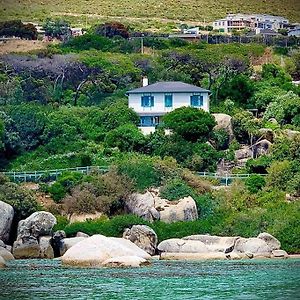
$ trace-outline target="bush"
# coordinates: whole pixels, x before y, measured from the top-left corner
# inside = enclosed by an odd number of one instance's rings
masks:
[[[258,192],[260,190],[266,185],[266,181],[264,177],[260,175],[252,175],[246,179],[245,184],[250,192],[251,193],[253,194]]]
[[[119,151],[127,152],[140,150],[142,146],[143,146],[145,142],[145,138],[141,131],[134,125],[130,124],[125,124],[115,129],[110,131],[106,136],[105,140],[105,144],[109,147],[117,147],[121,150]]]
[[[67,193],[67,191],[65,187],[59,182],[56,182],[52,184],[52,185],[48,187],[47,191],[48,191],[55,202],[58,203],[64,198]]]
[[[213,128],[217,124],[213,116],[201,109],[190,107],[182,107],[178,108],[164,116],[163,120],[166,126],[171,129],[176,133],[188,141],[195,142],[198,140],[206,141],[208,138]]]
[[[193,198],[194,193],[192,189],[184,182],[177,178],[167,182],[161,189],[160,187],[160,196],[168,200],[178,200],[188,196],[192,196]]]

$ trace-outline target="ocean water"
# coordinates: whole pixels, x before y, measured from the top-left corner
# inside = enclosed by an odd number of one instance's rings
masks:
[[[0,271],[0,299],[110,299],[120,299],[124,300],[139,299],[160,299],[164,300],[183,299],[245,299],[249,300],[262,299],[300,299],[300,259],[289,259],[285,260],[264,260],[184,262],[180,261],[154,261],[151,267],[119,269],[103,269],[71,268],[62,266],[58,260],[18,260],[10,262],[9,268]]]

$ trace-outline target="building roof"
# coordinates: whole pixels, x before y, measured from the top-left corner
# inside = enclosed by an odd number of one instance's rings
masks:
[[[195,93],[200,92],[210,92],[210,91],[193,85],[182,82],[176,81],[172,81],[170,82],[159,82],[142,87],[128,91],[127,92],[126,94],[145,93],[159,93],[161,92],[166,93],[170,92],[171,93],[176,93],[191,92]]]

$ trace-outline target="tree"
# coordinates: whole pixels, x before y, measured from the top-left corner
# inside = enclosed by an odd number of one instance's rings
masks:
[[[115,129],[110,131],[106,136],[105,140],[105,144],[109,147],[118,147],[121,151],[125,152],[126,151],[136,151],[141,149],[145,142],[145,138],[141,131],[134,125],[130,124],[125,124]]]
[[[203,141],[207,141],[213,128],[216,124],[214,117],[204,110],[191,107],[182,107],[178,108],[164,116],[163,120],[166,126],[167,127],[188,141],[195,142],[199,140]]]
[[[50,37],[59,39],[64,41],[68,40],[71,36],[70,26],[68,22],[64,20],[60,19],[53,20],[48,18],[46,20],[43,25],[43,29],[45,30],[45,35]]]
[[[100,25],[95,28],[95,33],[103,36],[111,38],[116,36],[120,36],[126,39],[130,37],[129,36],[128,30],[124,24],[117,22],[109,22]]]

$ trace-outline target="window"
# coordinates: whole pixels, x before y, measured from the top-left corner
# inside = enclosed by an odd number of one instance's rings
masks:
[[[141,106],[144,107],[153,107],[154,105],[154,96],[150,95],[143,95],[141,98]]]
[[[148,126],[153,126],[153,117],[149,116],[141,116],[140,120],[141,126],[147,127]]]
[[[203,96],[201,95],[192,95],[191,98],[191,106],[195,107],[199,107],[203,106]]]
[[[173,95],[171,94],[165,94],[165,107],[172,107],[173,105]]]

